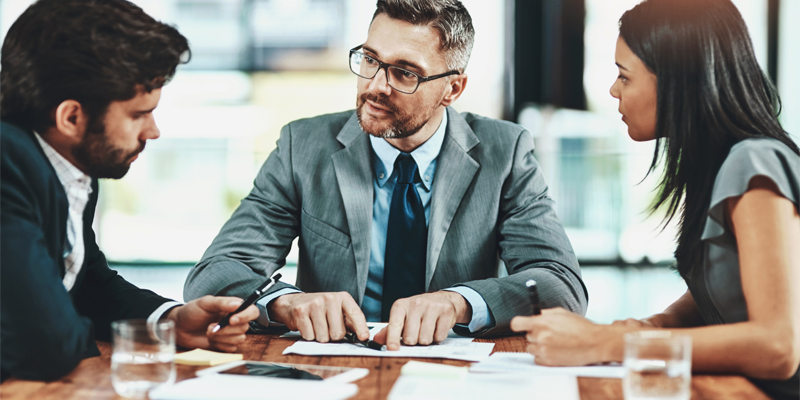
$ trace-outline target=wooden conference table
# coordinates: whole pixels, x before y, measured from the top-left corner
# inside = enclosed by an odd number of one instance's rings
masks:
[[[274,335],[248,335],[247,341],[240,349],[246,360],[257,360],[279,362],[344,366],[366,368],[371,371],[368,375],[356,382],[360,390],[353,400],[385,400],[399,375],[401,367],[411,359],[405,358],[358,357],[331,357],[282,355],[283,350],[297,339],[284,339]],[[19,380],[12,378],[0,385],[0,400],[30,399],[45,400],[61,400],[74,399],[86,400],[125,399],[115,394],[110,378],[110,367],[111,345],[104,342],[97,342],[102,355],[82,361],[72,373],[59,380],[50,383]],[[705,375],[694,375],[692,381],[692,399],[725,399],[770,400],[767,396],[742,376]],[[621,379],[578,378],[581,400],[600,400],[623,399]],[[526,344],[523,337],[515,336],[495,339],[475,339],[479,341],[496,343],[494,351],[517,352],[524,351]],[[178,380],[191,379],[198,367],[178,366]],[[459,366],[468,365],[468,362],[452,360],[424,359],[428,362],[438,362]]]

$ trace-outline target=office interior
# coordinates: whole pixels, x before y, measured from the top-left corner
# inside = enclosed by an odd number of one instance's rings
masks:
[[[114,267],[129,281],[181,301],[183,284],[188,272],[251,187],[258,169],[275,146],[281,127],[292,120],[355,108],[356,78],[348,69],[347,50],[364,42],[374,6],[374,0],[133,0],[150,15],[176,26],[190,40],[192,58],[165,88],[155,116],[162,137],[150,143],[123,180],[102,180],[95,228],[99,244]],[[551,195],[581,264],[590,299],[587,318],[604,323],[627,317],[641,318],[662,310],[687,289],[684,282],[672,268],[675,224],[662,225],[662,212],[648,213],[660,171],[647,175],[655,144],[632,142],[608,91],[618,73],[613,59],[620,15],[640,0],[462,0],[474,19],[476,39],[468,69],[468,88],[453,108],[520,123],[534,135],[537,157],[547,178]],[[747,22],[759,62],[776,83],[783,101],[782,125],[800,144],[800,45],[800,0],[733,0]],[[0,0],[0,31],[1,37],[32,0]],[[294,281],[297,257],[292,250],[282,271],[285,281]]]

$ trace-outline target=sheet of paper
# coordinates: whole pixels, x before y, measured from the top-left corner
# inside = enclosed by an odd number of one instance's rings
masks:
[[[367,324],[370,330],[370,339],[374,338],[375,335],[388,325],[388,323],[375,323],[371,322]],[[280,336],[285,338],[300,337],[300,333],[297,331],[290,331]],[[448,338],[468,338],[457,334],[451,329],[448,334]]]
[[[388,396],[388,400],[469,400],[506,399],[546,400],[579,400],[577,377],[564,375],[558,376],[536,376],[516,374],[499,375],[477,374],[470,373],[465,379],[444,379],[414,376],[402,376],[397,380]]]
[[[148,397],[152,400],[262,400],[266,399],[303,400],[311,399],[320,400],[341,400],[349,398],[357,393],[358,387],[354,384],[333,383],[322,381],[284,379],[277,378],[217,375],[211,375],[182,381],[174,385],[162,387],[150,392]]]
[[[241,354],[222,353],[200,349],[197,349],[181,353],[175,355],[175,362],[178,364],[200,366],[214,366],[243,359],[243,355]]]
[[[403,365],[401,369],[401,375],[408,376],[420,376],[432,378],[449,379],[463,379],[469,372],[469,367],[458,367],[439,363],[435,363],[415,361],[412,360]]]
[[[470,372],[495,373],[505,373],[522,372],[538,374],[559,375],[568,375],[584,377],[607,378],[623,378],[625,372],[624,367],[617,363],[608,365],[601,365],[577,367],[547,367],[534,364],[534,356],[528,353],[519,353],[497,352],[481,362],[474,364],[470,367]]]
[[[436,358],[455,359],[469,361],[479,361],[488,357],[494,347],[494,343],[473,343],[471,338],[449,338],[438,344],[426,346],[403,346],[397,351],[380,351],[349,343],[324,343],[299,341],[285,349],[283,354],[296,354],[314,356],[338,356],[403,357]]]

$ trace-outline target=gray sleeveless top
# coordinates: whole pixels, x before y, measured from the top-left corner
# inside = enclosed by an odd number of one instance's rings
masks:
[[[793,203],[800,213],[800,157],[780,141],[764,138],[744,140],[733,146],[716,177],[709,210],[702,237],[705,248],[705,260],[702,268],[696,268],[687,284],[706,323],[710,325],[735,323],[748,320],[748,312],[742,289],[736,240],[725,219],[725,200],[746,193],[751,177],[766,176],[774,182],[782,195]],[[800,399],[800,369],[793,377],[785,381],[750,379],[772,397],[783,399]]]

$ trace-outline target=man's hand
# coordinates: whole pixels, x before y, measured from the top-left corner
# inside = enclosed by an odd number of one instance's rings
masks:
[[[241,304],[243,300],[236,297],[223,297],[205,296],[170,310],[167,317],[175,322],[176,330],[176,341],[179,346],[190,349],[199,348],[209,348],[229,352],[237,351],[239,345],[245,341],[245,334],[249,327],[249,321],[256,319],[259,315],[257,308],[252,306],[237,314],[231,316],[229,325],[216,332],[211,332],[219,321],[227,314],[236,310]]]
[[[347,331],[355,333],[360,341],[369,339],[369,331],[364,314],[348,292],[326,292],[324,293],[294,293],[281,296],[271,302],[268,306],[268,312],[271,319],[285,324],[289,329],[299,331],[304,340],[315,340],[319,342],[337,341],[343,339]]]
[[[459,293],[447,291],[432,292],[397,300],[392,306],[388,326],[375,335],[374,340],[387,346],[387,350],[400,350],[401,336],[403,344],[409,345],[438,343],[446,339],[450,329],[457,323],[467,324],[471,320],[472,309],[469,303]]]

